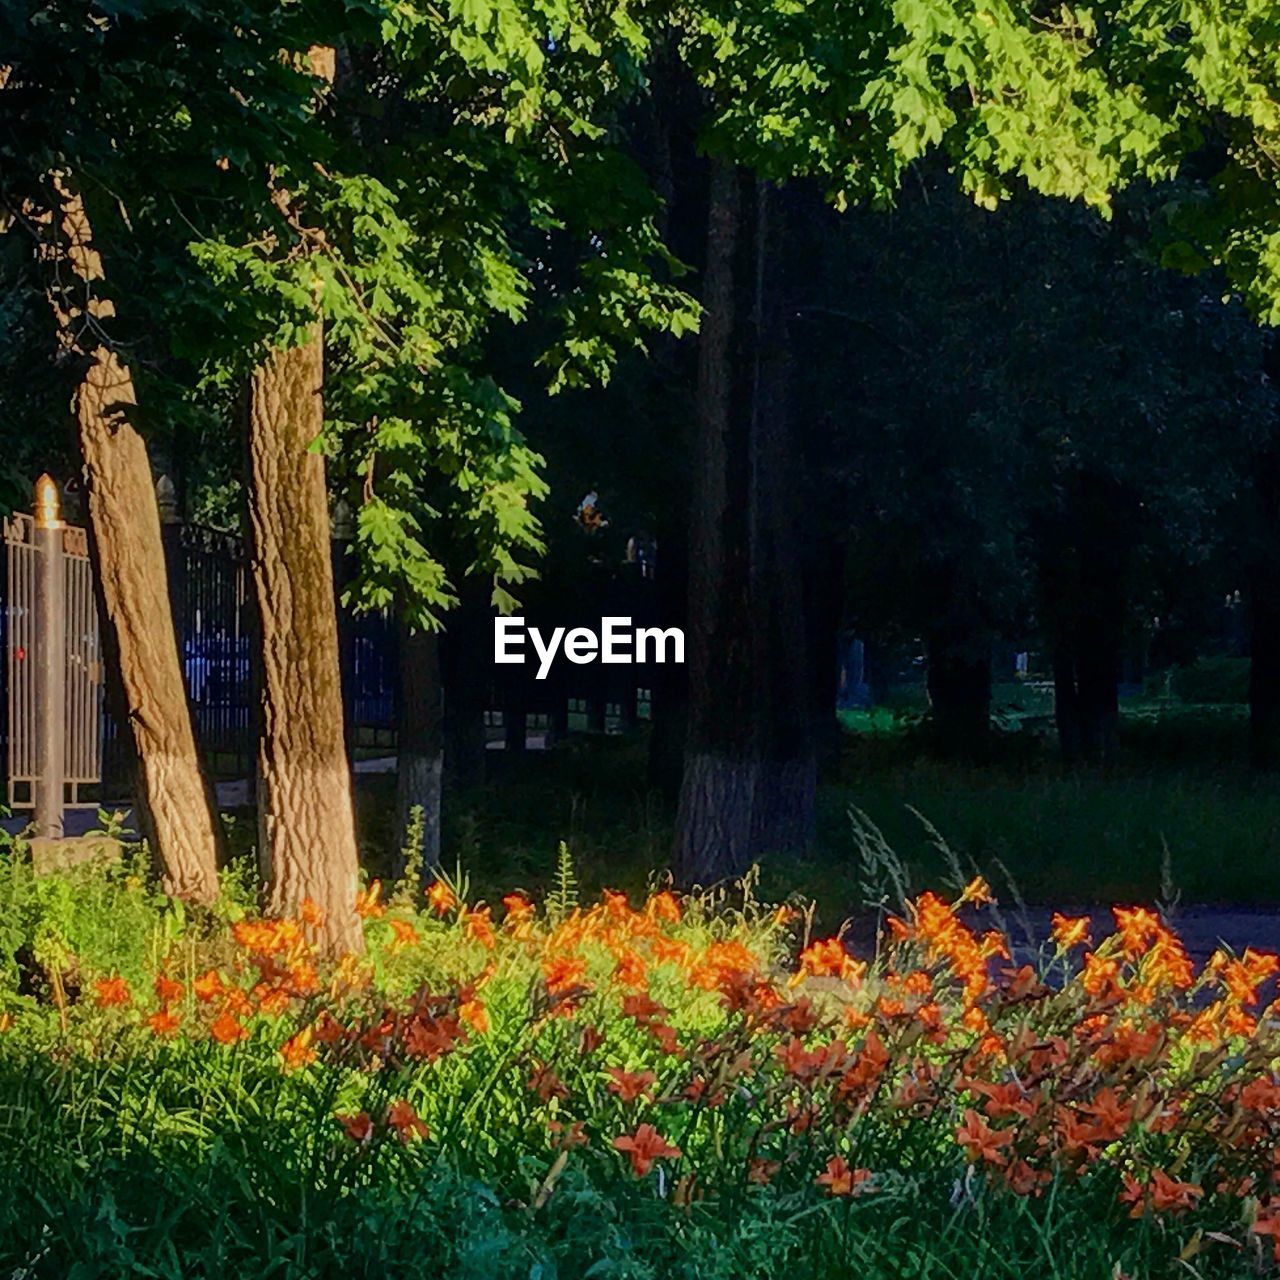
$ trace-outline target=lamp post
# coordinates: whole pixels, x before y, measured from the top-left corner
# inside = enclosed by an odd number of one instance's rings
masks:
[[[63,816],[65,782],[66,588],[64,561],[64,530],[56,482],[46,473],[35,483],[34,542],[36,552],[35,631],[36,642],[35,697],[37,724],[37,778],[34,793],[36,835],[49,839],[61,839],[64,833]]]

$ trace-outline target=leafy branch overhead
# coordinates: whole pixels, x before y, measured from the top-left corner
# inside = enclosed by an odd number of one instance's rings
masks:
[[[1260,316],[1280,319],[1280,127],[1277,13],[1268,0],[1232,0],[1228,5],[1120,0],[1048,10],[1027,0],[900,0],[878,7],[838,0],[703,0],[582,5],[574,0],[331,0],[294,6],[267,0],[131,0],[94,5],[28,0],[0,11],[0,43],[11,70],[0,98],[0,193],[10,214],[47,197],[48,174],[70,169],[86,193],[114,287],[149,304],[121,307],[109,336],[134,354],[170,432],[205,419],[211,396],[229,402],[242,375],[268,346],[297,339],[318,305],[327,323],[325,452],[348,500],[359,508],[355,538],[363,569],[352,598],[366,608],[401,599],[416,623],[437,626],[464,573],[491,576],[501,605],[540,555],[541,460],[517,428],[520,405],[490,372],[515,352],[544,372],[548,392],[606,381],[620,353],[696,329],[699,310],[659,232],[660,202],[627,146],[628,114],[647,93],[655,48],[673,43],[699,85],[700,145],[775,180],[813,179],[839,209],[857,201],[891,202],[909,165],[936,150],[977,203],[992,209],[1021,186],[1108,210],[1113,191],[1136,178],[1169,178],[1193,157],[1209,166],[1211,183],[1171,210],[1171,265],[1221,264]],[[303,69],[315,44],[338,49],[335,84],[325,89]],[[538,337],[525,352],[515,326]]]

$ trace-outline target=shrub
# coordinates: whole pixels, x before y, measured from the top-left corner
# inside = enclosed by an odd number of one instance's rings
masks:
[[[1181,701],[1193,704],[1236,704],[1248,702],[1249,693],[1250,661],[1246,658],[1220,656],[1199,659],[1189,666],[1177,668],[1170,674],[1169,691]]]

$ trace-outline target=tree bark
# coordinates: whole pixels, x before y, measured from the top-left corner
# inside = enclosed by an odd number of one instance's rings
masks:
[[[989,746],[992,691],[991,650],[935,631],[927,635],[927,687],[934,744],[943,755],[958,758],[979,758]]]
[[[349,765],[345,745],[337,614],[330,546],[330,526],[323,454],[310,449],[322,430],[323,339],[318,321],[300,346],[272,352],[252,376],[248,433],[248,490],[250,569],[260,627],[261,729],[258,746],[259,848],[267,912],[294,915],[307,898],[325,913],[316,940],[329,953],[360,952],[364,940],[355,908],[358,868]]]
[[[422,851],[424,868],[439,866],[442,810],[442,772],[444,748],[443,697],[439,657],[439,638],[434,632],[412,631],[402,624],[399,647],[400,699],[398,722],[397,801],[402,848],[406,841],[412,810],[419,806],[423,812]]]
[[[1064,509],[1040,522],[1038,562],[1042,615],[1053,653],[1056,719],[1064,764],[1108,764],[1118,747],[1120,667],[1129,592],[1143,512],[1133,495],[1120,481],[1105,475],[1083,472],[1069,478]]]
[[[834,539],[827,539],[811,548],[806,576],[806,611],[809,621],[813,732],[817,760],[824,775],[838,768],[843,737],[837,713],[839,693],[839,642],[844,603],[846,549]]]
[[[771,195],[749,173],[718,162],[712,174],[698,377],[697,422],[689,586],[689,732],[677,826],[675,865],[684,883],[705,882],[741,874],[763,856],[801,851],[811,838],[816,780],[798,536],[792,504],[798,496],[789,428],[785,310],[770,269],[767,218]]]
[[[38,220],[52,231],[41,253],[59,268],[49,292],[64,354],[85,360],[87,366],[74,403],[85,468],[90,538],[107,657],[119,674],[118,693],[130,734],[137,775],[135,796],[140,826],[156,858],[164,892],[193,902],[211,903],[217,895],[223,836],[212,789],[198,750],[172,614],[158,506],[145,442],[133,424],[137,400],[130,369],[102,339],[102,321],[115,314],[111,300],[95,295],[104,272],[81,196],[67,176],[54,176],[59,210]]]

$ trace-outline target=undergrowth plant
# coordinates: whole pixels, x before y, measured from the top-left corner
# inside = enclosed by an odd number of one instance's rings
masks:
[[[1157,912],[1117,907],[1110,925],[1059,916],[1039,964],[1018,963],[985,879],[970,876],[947,899],[926,891],[897,903],[873,884],[899,881],[886,845],[867,827],[866,883],[884,924],[875,954],[859,960],[838,936],[811,940],[802,914],[757,902],[751,881],[687,899],[657,886],[637,905],[616,893],[582,904],[568,849],[558,852],[555,890],[544,907],[515,892],[495,906],[469,900],[465,874],[360,893],[368,954],[324,964],[310,944],[319,913],[307,903],[297,919],[262,919],[233,897],[209,920],[189,919],[153,893],[136,865],[38,880],[11,850],[0,868],[6,963],[0,987],[0,1275],[271,1275],[767,1277],[800,1275],[1035,1277],[1235,1276],[1270,1270],[1279,1234],[1280,1022],[1267,996],[1280,962],[1268,955],[1218,953],[1198,970]],[[19,955],[39,937],[37,964],[76,983],[25,983]]]

